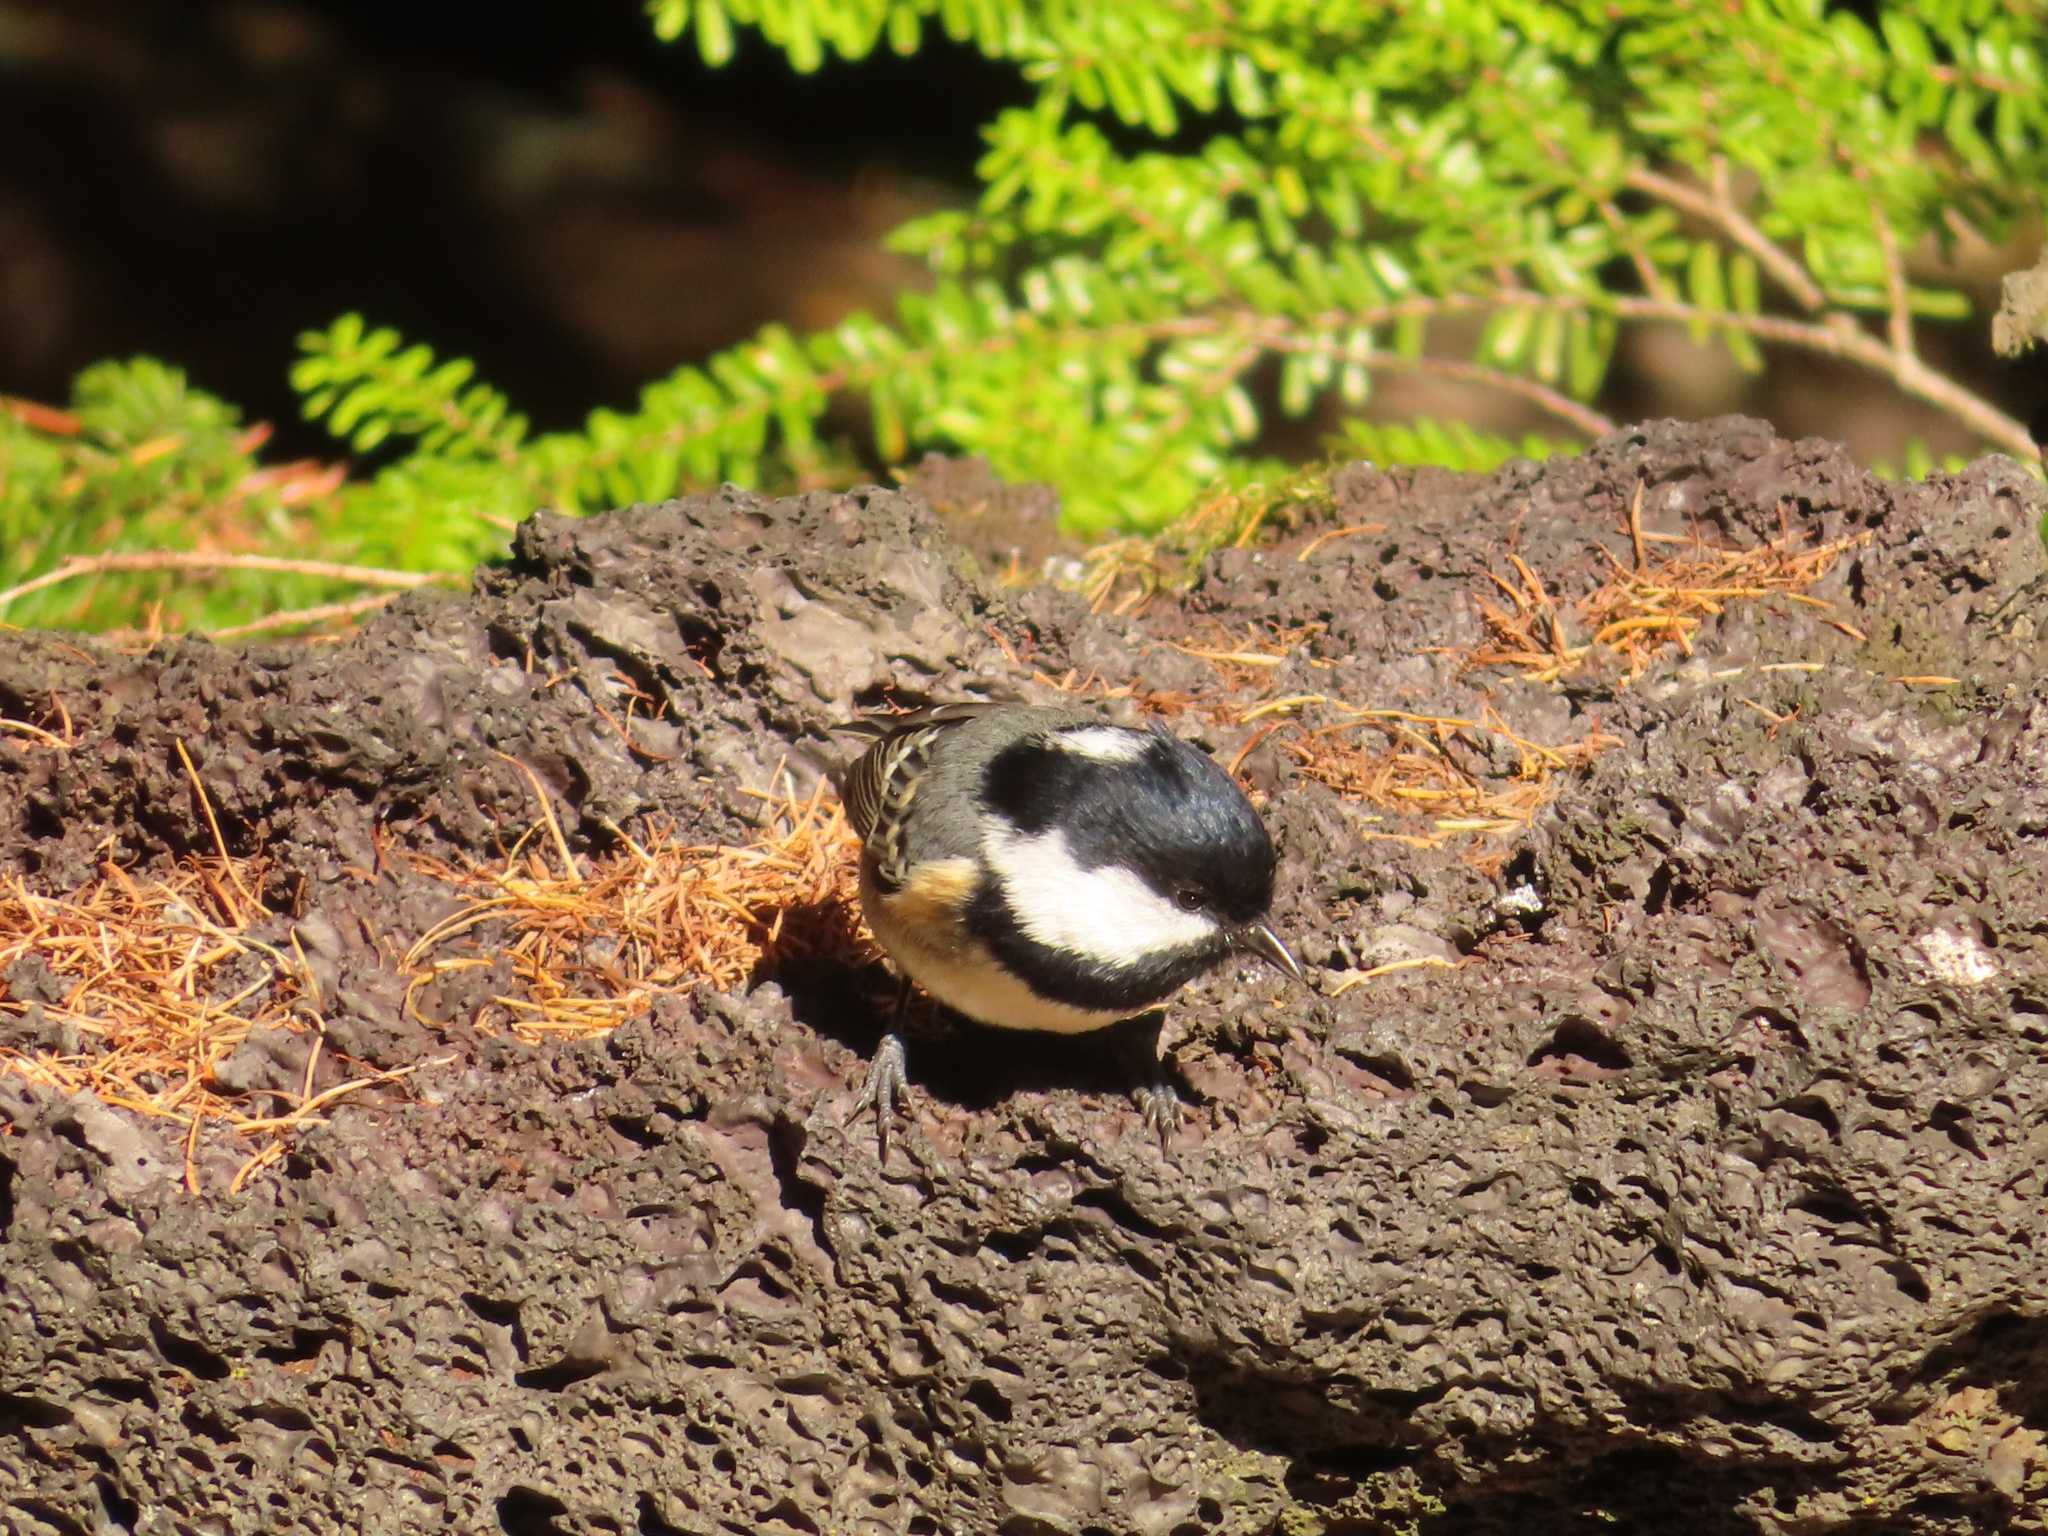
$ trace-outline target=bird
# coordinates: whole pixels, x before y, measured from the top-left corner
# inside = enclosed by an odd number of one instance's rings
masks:
[[[1159,1061],[1160,1006],[1194,978],[1240,953],[1262,957],[1299,982],[1303,971],[1268,922],[1278,859],[1267,828],[1240,788],[1209,755],[1160,727],[1118,726],[1083,708],[963,701],[857,718],[839,728],[869,743],[838,779],[848,821],[860,841],[859,894],[866,923],[901,975],[895,1013],[870,1063],[860,1101],[875,1110],[884,1144],[908,1084],[901,1020],[913,985],[969,1020],[1003,1029],[1073,1034],[1111,1030],[1143,1070],[1134,1097],[1162,1138],[1180,1119],[1180,1104]]]

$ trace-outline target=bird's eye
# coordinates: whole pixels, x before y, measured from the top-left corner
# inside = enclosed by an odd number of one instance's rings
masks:
[[[1200,890],[1191,887],[1179,890],[1175,896],[1176,903],[1183,911],[1194,912],[1203,908],[1206,903],[1204,895]]]

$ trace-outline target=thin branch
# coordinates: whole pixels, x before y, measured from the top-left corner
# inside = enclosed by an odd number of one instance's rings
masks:
[[[1829,310],[1812,320],[1707,310],[1673,299],[1543,294],[1520,289],[1442,295],[1412,295],[1358,311],[1335,310],[1291,320],[1236,308],[1057,330],[1041,329],[1037,315],[1020,316],[1020,323],[962,345],[935,342],[884,358],[869,357],[803,378],[789,392],[731,403],[714,417],[665,423],[660,429],[595,452],[582,469],[602,468],[636,452],[681,445],[751,416],[765,416],[802,395],[829,395],[863,386],[885,375],[929,366],[940,357],[995,356],[1029,342],[1058,345],[1064,338],[1091,347],[1140,346],[1185,337],[1236,336],[1269,349],[1353,358],[1372,366],[1407,368],[1467,379],[1519,395],[1591,436],[1612,431],[1610,419],[1546,384],[1463,361],[1368,351],[1353,353],[1330,340],[1346,330],[1377,328],[1400,320],[1521,309],[1580,311],[1624,319],[1738,330],[1765,341],[1849,360],[1893,379],[1901,391],[1937,407],[2001,450],[2026,463],[2042,456],[2024,425],[1910,354],[1900,358],[1885,342],[1863,331],[1849,311]],[[1722,210],[1693,189],[1646,172],[1652,182],[1698,204],[1702,213],[1735,221],[1723,227],[1801,297],[1827,301],[1802,270],[1731,207]]]
[[[1691,325],[1701,323],[1744,331],[1760,340],[1844,359],[1893,378],[1902,392],[1940,408],[1983,439],[2024,464],[2041,462],[2042,451],[2024,424],[1950,378],[1929,367],[1909,351],[1902,356],[1889,345],[1855,326],[1851,317],[1838,312],[1822,322],[1805,322],[1777,316],[1702,311],[1695,306],[1621,297],[1604,305],[1620,318]]]
[[[1731,241],[1750,253],[1804,309],[1817,313],[1827,307],[1827,298],[1799,262],[1764,234],[1733,201],[1724,184],[1712,194],[1639,165],[1624,177],[1624,185],[1669,203],[1721,229]]]
[[[275,612],[252,621],[203,632],[208,638],[216,640],[239,637],[286,628],[354,618],[389,605],[405,594],[393,591],[332,604]]]
[[[0,592],[0,610],[19,598],[83,576],[115,572],[192,571],[252,571],[296,575],[368,585],[409,589],[464,579],[454,573],[401,571],[331,562],[249,554],[223,555],[176,551],[115,552],[68,559],[50,571]]]
[[[1761,341],[1844,359],[1893,379],[1902,392],[1938,407],[1985,441],[2023,463],[2041,462],[2042,454],[2025,425],[1910,353],[1900,357],[1888,343],[1860,328],[1849,313],[1837,310],[1812,321],[1776,315],[1704,310],[1688,303],[1639,297],[1593,298],[1522,292],[1456,295],[1434,300],[1407,300],[1361,312],[1334,311],[1299,321],[1267,321],[1263,339],[1273,349],[1330,351],[1329,337],[1346,329],[1384,324],[1392,312],[1447,314],[1513,308],[1609,313],[1617,319],[1741,330]],[[1502,375],[1486,380],[1517,391],[1550,409],[1555,404],[1583,412],[1586,408],[1536,382]],[[1155,327],[1161,334],[1209,334],[1228,327],[1221,316],[1185,317]],[[1392,359],[1395,363],[1452,372],[1476,366],[1447,359]]]
[[[1373,368],[1422,372],[1479,385],[1524,398],[1586,436],[1598,438],[1616,430],[1612,419],[1540,381],[1464,360],[1407,354],[1344,344],[1333,339],[1334,332],[1367,323],[1348,316],[1344,324],[1325,332],[1320,322],[1299,329],[1285,318],[1240,316],[1245,346],[1207,392],[1211,394],[1236,379],[1266,352],[1320,356]],[[1157,328],[1162,333],[1169,324],[1173,335],[1210,334],[1231,327],[1212,323],[1197,329],[1187,323],[1191,320],[1210,321],[1212,317],[1180,317]]]
[[[0,414],[6,414],[28,427],[54,436],[77,437],[82,430],[82,423],[74,413],[51,407],[24,398],[0,394]]]
[[[1312,335],[1273,338],[1266,344],[1275,352],[1322,354],[1374,368],[1411,370],[1476,384],[1521,397],[1589,437],[1599,438],[1617,429],[1612,419],[1543,382],[1472,362],[1431,356],[1410,357],[1399,353],[1331,345],[1328,337]]]
[[[1595,204],[1603,220],[1618,240],[1623,241],[1639,278],[1648,294],[1654,298],[1669,299],[1677,297],[1668,280],[1647,254],[1640,243],[1627,240],[1625,219],[1612,199],[1603,197]]]
[[[1916,357],[1906,275],[1896,236],[1882,206],[1873,197],[1872,214],[1883,262],[1887,295],[1887,333],[1893,353],[1902,362]]]

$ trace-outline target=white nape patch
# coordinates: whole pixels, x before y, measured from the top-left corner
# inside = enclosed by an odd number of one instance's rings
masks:
[[[1105,725],[1071,728],[1057,732],[1052,739],[1060,749],[1098,761],[1109,763],[1130,763],[1141,759],[1152,743],[1148,733]]]
[[[1188,911],[1152,888],[1136,873],[1112,864],[1085,869],[1076,860],[1058,829],[1030,836],[1000,824],[984,840],[984,856],[996,874],[1002,894],[1026,936],[1038,944],[1112,966],[1135,964],[1163,952],[1213,940],[1220,926],[1205,913]]]

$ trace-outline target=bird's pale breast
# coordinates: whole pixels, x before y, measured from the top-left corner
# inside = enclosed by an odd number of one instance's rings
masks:
[[[965,930],[961,914],[978,887],[980,873],[974,860],[960,857],[921,865],[898,891],[884,895],[873,882],[869,859],[862,859],[861,904],[876,937],[907,976],[933,997],[971,1019],[1000,1028],[1067,1033],[1091,1032],[1118,1022],[1127,1014],[1084,1009],[1043,998],[1002,967],[984,945]]]

